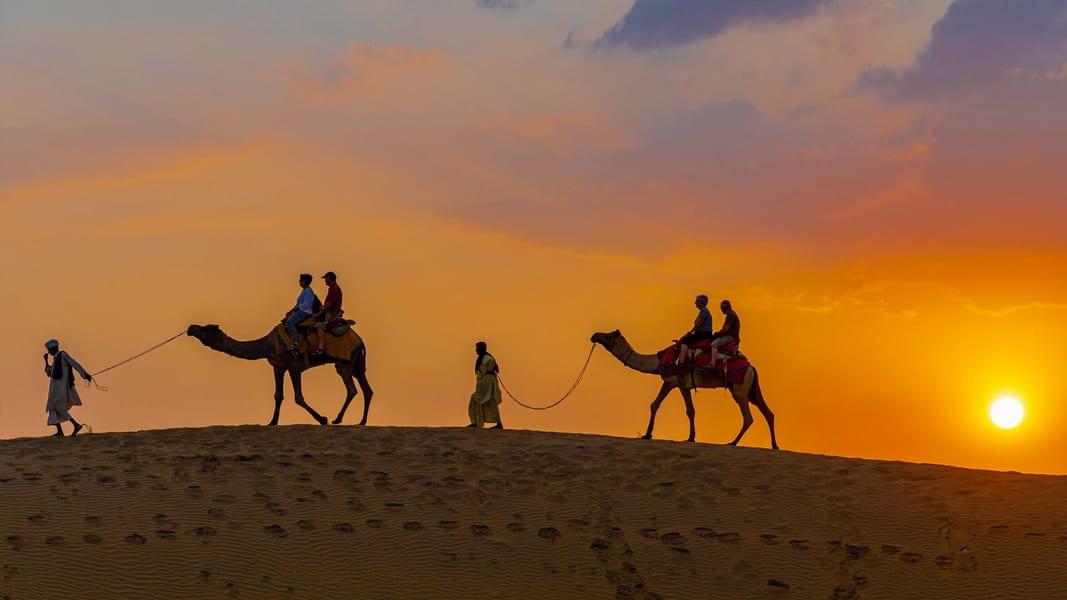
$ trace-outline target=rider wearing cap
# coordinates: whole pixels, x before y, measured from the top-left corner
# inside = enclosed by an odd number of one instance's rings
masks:
[[[327,294],[323,303],[322,311],[319,313],[315,327],[319,330],[318,341],[318,347],[314,354],[321,354],[323,351],[323,346],[326,330],[331,322],[343,316],[344,312],[342,307],[343,293],[337,282],[337,277],[334,272],[330,271],[322,276],[328,288]]]

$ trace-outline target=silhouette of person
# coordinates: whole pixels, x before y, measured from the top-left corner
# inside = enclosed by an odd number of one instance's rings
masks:
[[[494,429],[503,429],[499,408],[502,401],[502,397],[498,379],[499,367],[494,357],[488,352],[486,343],[480,341],[475,346],[477,356],[474,369],[476,376],[476,388],[470,399],[468,411],[470,420],[468,427],[481,428],[487,422],[496,423]]]

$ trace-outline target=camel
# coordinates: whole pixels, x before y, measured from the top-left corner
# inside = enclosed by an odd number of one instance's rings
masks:
[[[366,377],[366,346],[360,342],[347,360],[339,360],[326,355],[311,356],[306,364],[303,357],[287,351],[279,334],[274,330],[259,339],[251,341],[237,341],[225,334],[217,324],[205,325],[191,325],[187,331],[187,335],[194,337],[211,349],[245,360],[267,360],[273,368],[275,383],[275,408],[269,425],[274,426],[278,424],[280,409],[283,398],[283,386],[285,374],[289,374],[292,383],[296,404],[302,407],[321,425],[327,425],[327,418],[319,414],[304,401],[301,385],[301,373],[307,369],[332,364],[346,387],[346,400],[332,424],[341,424],[349,405],[358,392],[352,378],[357,381],[364,394],[364,406],[363,415],[358,425],[362,426],[366,424],[373,392]]]
[[[641,439],[652,439],[656,415],[664,399],[677,387],[682,396],[689,421],[689,442],[694,442],[696,437],[695,422],[695,410],[692,398],[692,389],[729,388],[741,411],[743,421],[740,431],[730,444],[736,446],[754,421],[748,404],[755,405],[760,411],[768,424],[773,449],[779,449],[776,439],[773,414],[767,405],[760,387],[758,376],[754,366],[750,366],[753,372],[753,380],[747,397],[741,397],[741,386],[729,387],[722,374],[712,370],[699,370],[692,374],[677,376],[662,377],[663,381],[661,389],[651,405],[651,413],[646,432]],[[649,374],[660,374],[658,357],[654,354],[650,355],[637,353],[618,329],[609,333],[596,333],[591,337],[591,341],[602,346],[627,367],[639,372]]]

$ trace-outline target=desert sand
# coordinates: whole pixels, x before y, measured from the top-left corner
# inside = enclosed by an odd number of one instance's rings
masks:
[[[250,426],[85,435],[76,439],[19,439],[0,443],[0,598],[713,598],[924,599],[1067,598],[1067,478],[714,446],[539,432],[428,428]]]

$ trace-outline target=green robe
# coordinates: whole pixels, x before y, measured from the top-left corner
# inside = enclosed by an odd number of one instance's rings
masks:
[[[500,423],[499,405],[503,401],[497,376],[493,374],[497,365],[494,356],[486,354],[477,371],[476,388],[471,397],[468,410],[470,422],[478,427],[482,427],[486,422],[495,423]]]

